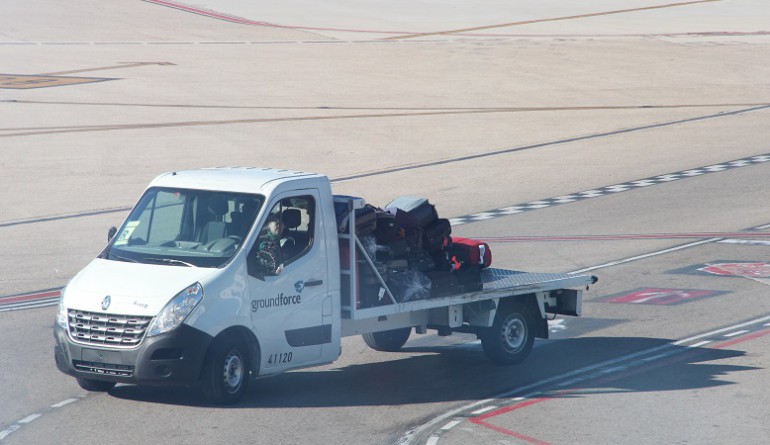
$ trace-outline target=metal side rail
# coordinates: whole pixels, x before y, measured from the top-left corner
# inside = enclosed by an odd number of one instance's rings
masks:
[[[429,309],[459,305],[492,299],[546,291],[586,287],[596,282],[596,277],[588,275],[576,275],[561,273],[534,273],[492,268],[482,270],[483,290],[441,297],[409,301],[368,308],[360,308],[350,314],[350,319],[357,320],[412,312]]]

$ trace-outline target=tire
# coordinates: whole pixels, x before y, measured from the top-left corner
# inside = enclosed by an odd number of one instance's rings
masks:
[[[203,365],[201,385],[205,399],[214,404],[232,404],[238,402],[246,392],[250,378],[250,364],[247,346],[238,338],[225,337],[215,341],[206,357]]]
[[[393,330],[361,334],[366,344],[371,348],[378,351],[387,352],[395,352],[400,350],[402,346],[406,343],[411,333],[411,327],[407,328],[402,328]]]
[[[89,379],[81,378],[76,379],[81,388],[87,391],[94,392],[107,392],[113,388],[116,384],[116,382],[105,381]]]
[[[485,329],[480,336],[482,347],[486,355],[492,362],[502,365],[511,365],[520,363],[528,356],[532,349],[534,341],[534,325],[527,313],[520,308],[508,306],[499,309],[492,327]]]

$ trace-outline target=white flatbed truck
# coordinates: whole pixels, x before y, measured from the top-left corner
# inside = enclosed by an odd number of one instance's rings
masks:
[[[261,168],[213,168],[166,173],[151,182],[119,230],[111,229],[107,247],[63,288],[54,330],[57,368],[74,377],[88,391],[108,391],[117,383],[201,387],[206,398],[213,403],[232,403],[242,398],[250,379],[332,362],[341,355],[341,337],[361,334],[368,346],[380,351],[397,351],[405,344],[412,330],[422,334],[435,329],[441,336],[457,332],[476,333],[488,358],[499,364],[518,364],[529,354],[535,337],[548,338],[547,314],[581,315],[582,291],[597,280],[593,276],[552,273],[530,273],[490,268],[482,270],[483,290],[402,302],[394,295],[355,234],[355,210],[365,205],[362,198],[334,197],[327,176],[311,173]],[[371,267],[380,285],[377,306],[363,307],[357,279],[360,267]],[[349,209],[348,232],[340,234],[335,214],[335,202]],[[265,256],[266,241],[276,241],[282,256],[277,262],[274,253]]]

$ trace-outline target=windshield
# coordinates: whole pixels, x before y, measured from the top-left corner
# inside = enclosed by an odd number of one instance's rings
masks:
[[[249,231],[264,200],[261,195],[184,189],[160,188],[151,188],[142,197],[101,257],[110,260],[198,267],[219,267],[225,264],[238,250]]]

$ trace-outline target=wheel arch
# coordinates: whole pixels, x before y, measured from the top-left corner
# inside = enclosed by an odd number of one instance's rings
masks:
[[[527,316],[532,323],[533,328],[533,332],[536,338],[548,339],[549,333],[547,319],[543,317],[541,312],[536,294],[531,293],[529,294],[519,295],[502,298],[498,302],[498,311],[503,310],[515,309],[520,310]]]
[[[258,375],[260,370],[261,356],[261,348],[258,339],[251,330],[244,326],[238,325],[229,327],[218,334],[210,343],[205,356],[203,363],[206,363],[216,344],[222,341],[226,338],[231,338],[241,340],[248,348],[248,361],[253,377]],[[202,377],[203,367],[200,372],[200,377]]]

